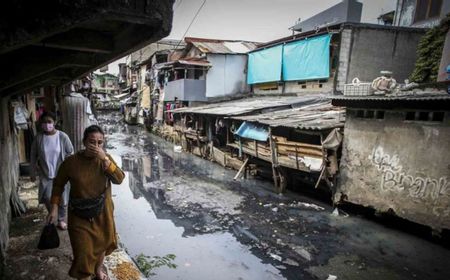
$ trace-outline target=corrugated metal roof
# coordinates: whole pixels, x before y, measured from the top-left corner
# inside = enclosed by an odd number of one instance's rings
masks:
[[[157,69],[171,68],[174,65],[178,63],[179,64],[185,65],[200,66],[207,67],[211,67],[212,65],[209,61],[205,60],[189,60],[184,59],[180,60],[156,64],[155,65],[154,67]]]
[[[192,41],[191,43],[203,53],[228,54],[245,54],[251,51],[257,47],[257,44],[253,42],[237,41],[238,42],[232,41],[214,42]]]
[[[243,115],[262,110],[272,110],[292,108],[307,104],[317,103],[329,99],[324,95],[317,94],[311,95],[289,97],[262,97],[248,98],[232,101],[215,103],[197,107],[186,107],[173,110],[173,114],[182,113],[187,113],[211,115],[224,116],[236,116]]]
[[[379,96],[375,95],[365,96],[336,96],[330,97],[334,100],[338,100],[361,101],[405,101],[412,100],[416,101],[427,100],[450,100],[450,95],[443,93],[422,93],[420,94],[416,94],[394,95],[385,95]]]
[[[244,116],[231,117],[234,119],[257,123],[263,124],[272,127],[287,127],[305,130],[325,130],[344,126],[345,118],[345,108],[332,106],[330,101],[326,101],[318,103],[295,108],[267,113]]]

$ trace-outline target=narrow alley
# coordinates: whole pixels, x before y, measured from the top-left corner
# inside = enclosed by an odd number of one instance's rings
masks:
[[[121,241],[128,252],[134,258],[140,254],[155,256],[175,254],[176,270],[165,267],[157,269],[154,279],[326,279],[331,275],[343,279],[449,279],[448,262],[450,251],[442,246],[398,230],[388,228],[360,217],[340,212],[338,216],[329,205],[290,192],[280,195],[273,193],[270,182],[253,179],[233,182],[235,172],[187,153],[175,151],[173,145],[139,127],[126,125],[118,113],[105,113],[98,118],[107,133],[107,149],[127,173],[126,180],[120,185],[113,188],[116,222]]]

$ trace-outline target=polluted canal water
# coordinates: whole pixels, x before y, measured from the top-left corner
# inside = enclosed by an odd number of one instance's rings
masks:
[[[294,193],[279,195],[273,193],[271,182],[252,179],[233,181],[235,171],[225,169],[214,163],[174,149],[173,145],[137,126],[129,126],[123,123],[119,113],[106,113],[99,116],[99,122],[105,128],[108,151],[127,174],[121,186],[113,186],[116,226],[123,245],[134,259],[139,255],[156,256],[175,255],[176,270],[162,266],[154,270],[155,275],[149,279],[219,280],[234,279],[325,279],[335,276],[339,279],[450,279],[449,267],[450,251],[436,244],[355,216],[335,215],[331,206]]]

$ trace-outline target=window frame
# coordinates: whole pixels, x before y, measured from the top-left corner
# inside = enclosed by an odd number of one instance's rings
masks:
[[[441,17],[440,16],[442,11],[443,1],[443,0],[416,0],[415,10],[414,14],[414,18],[413,23],[417,23],[426,21],[432,19]],[[417,19],[419,11],[418,8],[419,1],[426,1],[426,9],[425,18],[421,19]],[[430,17],[430,12],[432,4],[433,1],[440,1],[439,8],[439,14],[435,16]]]

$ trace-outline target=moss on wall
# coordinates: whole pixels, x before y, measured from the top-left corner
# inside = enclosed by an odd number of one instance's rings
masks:
[[[422,38],[418,46],[417,55],[417,59],[414,70],[410,77],[410,80],[417,83],[425,83],[436,82],[437,78],[446,35],[450,27],[450,14],[448,14],[441,22],[438,26],[431,28]]]

